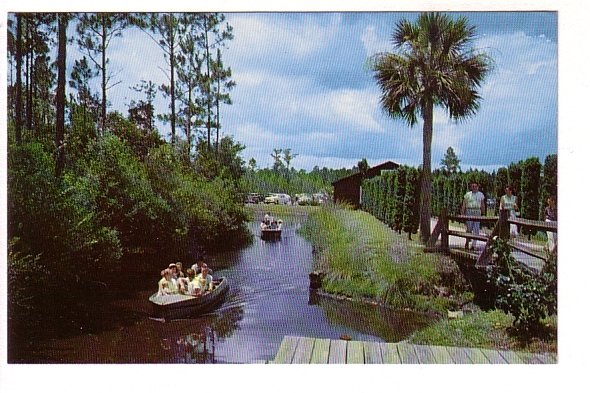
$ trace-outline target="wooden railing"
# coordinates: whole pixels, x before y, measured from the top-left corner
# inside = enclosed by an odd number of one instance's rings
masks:
[[[501,210],[499,216],[469,216],[463,215],[447,216],[446,209],[442,209],[436,225],[426,245],[425,251],[435,251],[450,252],[449,236],[455,236],[467,239],[485,241],[485,246],[482,252],[477,258],[476,267],[484,267],[491,263],[492,257],[492,252],[491,247],[492,239],[496,236],[509,241],[509,245],[514,249],[544,261],[547,261],[547,255],[541,255],[527,248],[510,241],[510,224],[515,224],[522,227],[527,227],[548,232],[553,232],[557,233],[557,222],[549,222],[517,218],[510,218],[507,210]],[[481,234],[477,235],[461,231],[449,230],[449,221],[457,221],[455,222],[477,221],[481,223],[495,223],[491,233],[489,235]],[[435,247],[439,237],[441,238],[441,247]]]

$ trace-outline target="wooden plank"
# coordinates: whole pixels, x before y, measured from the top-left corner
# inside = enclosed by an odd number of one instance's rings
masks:
[[[490,364],[507,364],[507,362],[500,354],[497,350],[485,349],[481,349],[481,350],[488,359]]]
[[[453,364],[454,362],[452,358],[449,353],[444,346],[430,346],[430,349],[432,353],[434,359],[433,363],[438,364]]]
[[[490,363],[488,359],[480,349],[476,348],[465,348],[467,355],[472,362],[472,363],[477,364],[488,364]]]
[[[413,345],[418,361],[421,364],[435,364],[436,362],[435,358],[433,354],[430,346],[424,345]]]
[[[471,364],[473,363],[469,357],[468,352],[466,348],[454,347],[445,347],[445,348],[451,357],[454,363],[457,364]]]
[[[318,364],[326,364],[328,363],[330,348],[330,339],[317,338],[319,339],[315,339],[315,343],[313,349],[312,355],[309,363]]]
[[[383,360],[381,351],[381,347],[378,342],[364,342],[363,347],[364,345],[365,364],[382,364]]]
[[[487,242],[489,238],[485,235],[478,234],[480,235],[478,235],[461,231],[449,230],[448,233],[449,236],[453,236],[465,238],[469,239],[478,240],[485,242]]]
[[[534,353],[523,352],[519,352],[518,355],[518,356],[522,358],[524,363],[527,364],[542,364],[540,360],[536,358]]]
[[[525,364],[527,363],[523,357],[518,353],[514,351],[508,350],[501,350],[503,351],[499,351],[500,355],[505,359],[508,364]]]
[[[282,341],[273,362],[280,364],[290,364],[293,358],[298,343],[299,337],[291,336],[285,336]]]
[[[300,338],[291,363],[294,364],[309,364],[310,362],[314,345],[315,339],[307,337],[300,337]]]
[[[478,259],[478,255],[474,253],[471,253],[465,250],[461,249],[457,249],[451,248],[448,252],[452,255],[460,256],[459,257],[471,259],[476,261]]]
[[[331,340],[330,345],[330,350],[329,354],[328,363],[333,364],[345,364],[346,362],[347,341],[343,340]]]
[[[382,358],[384,364],[400,364],[401,360],[398,351],[398,344],[394,343],[380,343]]]
[[[490,222],[495,222],[499,220],[499,216],[477,216],[459,215],[456,215],[452,216],[448,216],[449,221],[456,221],[460,222],[469,221]]]
[[[419,364],[419,361],[415,351],[412,345],[404,343],[400,343],[397,348],[400,358],[400,362],[403,364]]]
[[[346,358],[346,364],[365,364],[364,355],[364,346],[362,341],[349,341],[348,344]]]
[[[553,356],[549,353],[535,353],[533,357],[537,360],[538,360],[540,364],[555,364],[556,360],[554,356]]]
[[[532,251],[526,247],[519,245],[513,241],[508,242],[512,248],[523,253],[541,260],[546,261],[546,256],[536,253]]]
[[[544,231],[557,232],[558,228],[557,222],[553,222],[539,221],[527,219],[517,218],[508,218],[508,223],[515,224],[521,226],[530,227]]]

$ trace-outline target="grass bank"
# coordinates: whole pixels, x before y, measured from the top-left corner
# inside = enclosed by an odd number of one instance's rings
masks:
[[[544,329],[534,336],[524,337],[517,335],[512,327],[513,317],[499,310],[482,311],[472,303],[473,297],[469,283],[463,277],[455,262],[447,256],[439,254],[425,254],[418,240],[408,240],[406,234],[398,234],[369,214],[361,211],[351,210],[336,206],[317,209],[309,214],[309,218],[301,230],[301,234],[311,242],[315,250],[314,269],[326,272],[321,289],[328,293],[357,299],[365,299],[396,308],[439,313],[443,317],[436,323],[413,334],[409,341],[417,344],[507,349],[537,352],[557,352],[557,320],[554,316],[544,321]],[[466,311],[462,319],[447,319],[447,310],[462,308]]]
[[[466,291],[466,285],[456,265],[446,256],[435,254],[424,254],[418,240],[408,240],[406,234],[398,234],[366,212],[331,206],[313,211],[300,233],[312,243],[315,251],[314,269],[326,272],[321,288],[327,293],[355,298],[366,298],[394,308],[443,313],[470,299],[471,294]]]

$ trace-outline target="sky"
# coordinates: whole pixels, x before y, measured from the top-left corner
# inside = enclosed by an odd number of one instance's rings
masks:
[[[422,163],[422,121],[412,127],[387,115],[380,106],[379,99],[381,93],[366,62],[375,53],[393,50],[390,40],[396,24],[402,17],[414,22],[419,13],[381,12],[351,12],[295,13],[260,12],[256,13],[224,13],[234,30],[234,39],[228,42],[223,53],[225,64],[231,68],[236,85],[231,93],[233,104],[221,107],[222,135],[230,135],[246,147],[242,155],[246,162],[253,157],[260,168],[272,166],[271,154],[274,148],[288,148],[297,155],[291,165],[297,169],[311,170],[315,166],[336,168],[351,167],[364,157],[373,166],[387,160],[415,166]],[[494,68],[481,87],[481,107],[475,116],[458,123],[450,120],[442,107],[435,110],[432,149],[433,168],[438,167],[448,147],[452,147],[461,161],[462,169],[476,168],[490,170],[533,156],[543,161],[547,155],[557,153],[558,56],[557,12],[472,12],[449,14],[454,17],[465,16],[476,28],[475,48],[484,50],[494,58]],[[166,83],[164,55],[144,32],[130,30],[112,41],[109,55],[116,80],[124,81],[108,91],[111,108],[125,113],[130,100],[142,98],[128,88],[143,79]],[[165,111],[167,103],[159,96],[156,111]],[[71,46],[69,56],[82,56],[78,48]],[[169,134],[169,126],[159,125],[163,134]]]

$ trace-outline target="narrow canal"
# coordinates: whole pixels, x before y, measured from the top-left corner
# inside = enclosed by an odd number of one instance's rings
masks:
[[[307,216],[286,217],[281,241],[267,242],[260,239],[257,220],[248,225],[255,236],[254,242],[245,249],[213,256],[208,261],[216,276],[226,276],[232,285],[225,304],[213,313],[198,318],[172,321],[164,323],[149,318],[150,306],[147,299],[156,286],[157,279],[155,275],[153,288],[139,292],[131,298],[114,302],[109,315],[96,316],[109,319],[109,326],[87,333],[82,326],[78,335],[35,343],[35,362],[64,363],[249,363],[273,359],[284,335],[300,335],[336,339],[344,335],[356,340],[396,342],[405,339],[414,331],[432,322],[431,317],[409,312],[388,310],[374,306],[337,300],[320,296],[309,290],[308,275],[312,268],[312,246],[296,232]]]

